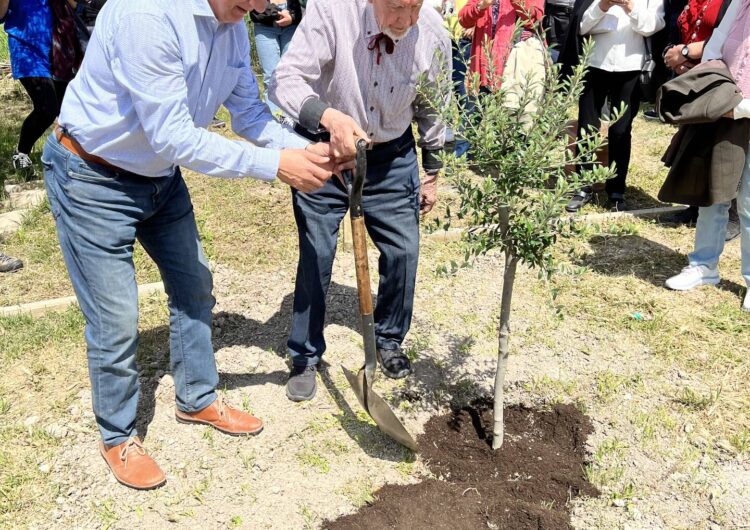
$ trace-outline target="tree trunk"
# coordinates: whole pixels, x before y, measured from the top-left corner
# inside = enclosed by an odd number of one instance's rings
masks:
[[[503,417],[504,399],[504,386],[507,362],[510,330],[509,324],[513,289],[518,258],[506,250],[500,318],[498,357],[498,363],[496,373],[494,391],[494,420],[492,448],[497,449],[502,446],[504,438],[504,421]]]

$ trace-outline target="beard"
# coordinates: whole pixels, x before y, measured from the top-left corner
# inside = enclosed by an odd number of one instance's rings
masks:
[[[389,28],[383,29],[382,32],[389,37],[394,40],[399,40],[404,38],[408,35],[412,28],[410,25],[407,29],[400,33],[397,33],[393,30]]]

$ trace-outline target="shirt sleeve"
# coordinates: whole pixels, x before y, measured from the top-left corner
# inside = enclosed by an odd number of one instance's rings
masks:
[[[587,35],[597,24],[604,16],[607,12],[602,11],[599,6],[599,2],[595,0],[584,13],[581,18],[580,27],[580,35]]]
[[[664,13],[664,4],[663,0],[633,0],[633,8],[629,15],[631,23],[631,28],[637,33],[646,37],[653,35],[665,26]]]
[[[114,78],[127,91],[147,140],[156,154],[170,162],[212,176],[230,178],[249,176],[265,180],[273,180],[277,174],[280,154],[277,150],[257,147],[245,142],[232,140],[195,126],[188,107],[187,89],[178,40],[173,27],[162,16],[138,14],[124,17],[118,23],[111,60]]]
[[[304,17],[295,32],[294,38],[278,64],[271,79],[269,90],[269,97],[275,103],[288,115],[308,129],[316,129],[319,124],[306,119],[302,112],[303,107],[317,109],[313,114],[318,118],[326,104],[320,101],[312,85],[313,81],[321,78],[322,69],[335,57],[335,43],[330,22],[331,18],[326,11],[326,0],[313,0],[308,3]]]
[[[433,108],[419,94],[414,103],[414,118],[417,124],[420,139],[418,144],[423,150],[423,160],[429,157],[424,151],[434,151],[442,148],[445,141],[446,126],[438,117]],[[438,79],[441,71],[446,72],[451,72],[451,57],[450,41],[446,30],[445,34],[441,35],[438,45],[440,60],[433,60],[427,79],[427,90],[440,90]],[[451,93],[448,91],[441,95],[447,106],[450,102]]]
[[[460,10],[458,14],[458,20],[460,25],[464,28],[469,29],[475,27],[481,17],[485,14],[485,10],[479,8],[479,0],[469,0]]]
[[[742,119],[746,119],[750,118],[750,99],[745,98],[735,107],[734,112],[734,120]]]
[[[246,58],[241,67],[241,71],[236,86],[224,104],[231,116],[232,130],[243,138],[259,146],[278,149],[287,148],[305,148],[310,142],[297,134],[290,128],[282,125],[274,119],[268,107],[260,98],[257,82],[249,63],[250,51],[249,41],[246,29],[243,24],[244,35],[239,39],[245,45],[241,55]]]
[[[720,24],[713,31],[711,36],[705,45],[702,57],[702,62],[717,59],[721,59],[723,55],[722,50],[729,30],[737,16],[742,1],[733,0],[729,6]]]

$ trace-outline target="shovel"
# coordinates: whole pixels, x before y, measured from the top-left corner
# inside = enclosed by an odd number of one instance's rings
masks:
[[[360,404],[383,432],[412,451],[417,451],[417,444],[382,397],[373,391],[372,387],[377,367],[377,356],[372,302],[364,220],[362,208],[362,193],[366,172],[366,153],[367,143],[360,139],[357,144],[356,167],[353,176],[351,171],[345,171],[343,176],[349,196],[349,201],[360,315],[365,354],[365,364],[356,375],[342,366],[342,369]]]

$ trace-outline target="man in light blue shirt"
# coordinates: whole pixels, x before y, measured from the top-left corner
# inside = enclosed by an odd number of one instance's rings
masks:
[[[118,481],[136,489],[149,489],[165,483],[164,473],[143,448],[135,426],[139,388],[135,356],[137,339],[138,303],[132,252],[137,238],[160,269],[169,299],[171,369],[176,389],[176,418],[179,422],[208,424],[227,434],[258,434],[263,422],[217,399],[218,376],[211,343],[212,277],[200,243],[189,194],[179,170],[181,166],[215,177],[235,178],[247,176],[269,181],[278,178],[299,191],[310,192],[320,188],[331,176],[335,166],[327,144],[312,144],[274,121],[266,105],[261,102],[249,62],[250,48],[243,17],[252,9],[263,11],[265,0],[187,0],[176,5],[172,0],[110,0],[101,12],[81,70],[68,89],[56,130],[46,142],[43,158],[49,200],[68,271],[86,321],[86,336],[94,411],[102,437],[100,451]],[[233,131],[252,143],[232,140],[204,130],[222,103],[231,113]]]

